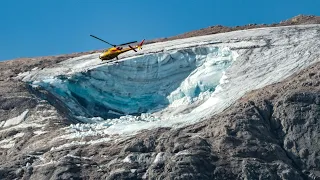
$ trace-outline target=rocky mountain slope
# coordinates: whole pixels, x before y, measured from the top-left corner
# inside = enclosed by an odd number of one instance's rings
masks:
[[[185,33],[175,36],[163,38],[155,39],[157,40],[151,40],[147,42],[160,42],[177,39],[192,37],[204,35],[207,35],[221,33],[240,30],[250,29],[268,27],[288,26],[292,25],[311,24],[319,24],[320,22],[320,16],[306,15],[299,15],[284,21],[279,22],[281,23],[265,24],[250,24],[242,26],[230,27],[219,25],[212,26],[198,30],[193,31]]]
[[[220,114],[214,116],[207,120],[182,128],[159,128],[152,130],[144,130],[133,137],[130,136],[104,142],[112,137],[106,136],[85,137],[88,143],[74,145],[67,139],[60,139],[69,125],[75,123],[69,119],[64,107],[57,108],[61,102],[48,102],[35,94],[25,83],[16,78],[19,73],[29,71],[35,68],[54,67],[57,63],[80,54],[20,59],[12,61],[0,62],[0,179],[320,179],[320,79],[320,63],[314,64],[302,71],[294,74],[283,81],[254,91],[247,94]],[[281,25],[312,23],[318,23],[320,17],[308,16],[299,16],[279,24]],[[194,36],[190,33],[179,38]],[[196,35],[208,32],[199,30]],[[230,30],[217,30],[223,32]]]

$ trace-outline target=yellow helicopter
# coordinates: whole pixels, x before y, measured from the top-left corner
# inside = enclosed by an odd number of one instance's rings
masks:
[[[133,47],[130,45],[129,44],[135,43],[138,41],[134,41],[125,43],[119,45],[115,45],[108,42],[93,35],[90,35],[90,36],[99,40],[112,46],[114,47],[110,48],[103,52],[99,55],[99,59],[104,60],[111,60],[115,58],[118,60],[118,55],[125,52],[132,50],[136,52],[137,52],[136,49],[140,50],[141,48],[142,50],[142,46],[145,40],[144,38],[138,45],[137,45]],[[125,46],[123,45],[127,45],[130,47],[126,48],[124,48],[120,46]]]

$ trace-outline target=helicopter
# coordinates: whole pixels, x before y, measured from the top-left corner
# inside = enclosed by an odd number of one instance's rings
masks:
[[[89,35],[92,37],[110,45],[113,46],[100,54],[99,57],[102,61],[107,60],[111,60],[115,58],[118,60],[119,60],[118,55],[119,55],[128,51],[132,50],[136,52],[138,51],[136,49],[140,50],[141,48],[142,50],[142,46],[145,40],[144,38],[138,45],[137,45],[133,47],[129,44],[135,43],[138,41],[134,41],[121,44],[117,45],[112,44],[100,38],[93,35]],[[130,47],[125,48],[120,46],[125,46],[123,45],[127,45]]]

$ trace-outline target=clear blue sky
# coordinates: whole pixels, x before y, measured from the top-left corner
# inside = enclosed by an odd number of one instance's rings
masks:
[[[0,5],[0,60],[6,60],[21,57],[29,57],[62,54],[100,49],[108,47],[103,43],[90,37],[89,34],[93,34],[115,44],[123,43],[127,41],[158,38],[172,36],[189,31],[203,28],[219,24],[227,26],[243,25],[250,23],[272,23],[287,19],[299,14],[307,14],[320,15],[320,0],[270,0],[266,1],[258,0],[118,0],[53,0],[49,1],[39,0],[1,0]]]

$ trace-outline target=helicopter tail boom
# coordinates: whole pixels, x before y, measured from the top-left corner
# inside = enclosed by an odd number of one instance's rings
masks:
[[[139,44],[138,46],[137,46],[139,50],[142,49],[142,46],[145,40],[144,38]]]

